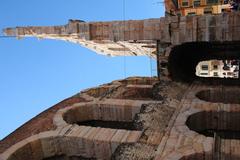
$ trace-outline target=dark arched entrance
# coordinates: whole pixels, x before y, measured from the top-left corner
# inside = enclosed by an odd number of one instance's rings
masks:
[[[229,79],[223,78],[225,79],[215,78],[205,78],[197,77],[195,74],[195,69],[199,62],[204,61],[215,59],[216,60],[239,60],[240,58],[240,42],[196,42],[192,43],[185,43],[181,45],[174,47],[171,52],[169,56],[168,63],[168,69],[172,80],[186,82],[191,82],[195,80],[200,80],[206,82],[217,82],[229,84],[239,84],[239,78],[237,79]]]

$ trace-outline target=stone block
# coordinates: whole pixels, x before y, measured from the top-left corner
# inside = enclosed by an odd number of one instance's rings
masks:
[[[118,130],[110,129],[103,129],[94,139],[94,148],[97,160],[98,159],[110,159],[112,153],[111,152],[111,143],[110,141],[116,132]]]
[[[117,130],[114,136],[112,137],[111,142],[111,152],[114,153],[118,146],[122,143],[122,139],[123,139],[127,132],[126,130]]]
[[[93,148],[94,148],[94,139],[97,134],[102,134],[100,133],[104,130],[98,127],[96,128],[97,127],[92,127],[90,131],[86,134],[83,137],[82,144],[85,149],[85,155],[83,156],[90,157],[96,157],[95,152]]]
[[[138,141],[142,134],[142,131],[130,131],[130,132],[127,138],[126,142],[129,143],[134,143]]]

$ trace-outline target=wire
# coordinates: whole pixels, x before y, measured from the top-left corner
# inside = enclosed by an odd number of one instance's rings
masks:
[[[125,41],[125,37],[126,25],[126,7],[125,9],[126,5],[126,1],[124,0],[123,1],[123,19],[124,23],[123,21],[124,25],[124,29],[123,36],[124,41]],[[124,63],[123,61],[124,65],[124,78],[126,78],[126,71],[127,73],[126,68],[126,64],[127,66],[126,61],[126,48],[124,45],[124,58],[123,59]]]
[[[151,56],[149,56],[150,64],[150,73],[151,79],[153,76],[153,67],[152,60]]]

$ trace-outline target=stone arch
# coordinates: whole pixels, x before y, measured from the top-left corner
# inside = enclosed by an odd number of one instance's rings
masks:
[[[126,105],[121,105],[103,104],[99,103],[101,104],[87,103],[89,104],[84,104],[74,107],[71,108],[65,111],[64,112],[61,116],[63,121],[68,124],[75,124],[94,127],[99,127],[117,129],[135,130],[139,130],[139,128],[137,129],[134,125],[134,118],[136,114],[140,112],[140,107],[136,106]]]
[[[152,92],[153,90],[153,85],[158,82],[156,78],[142,77],[131,77],[123,80],[115,81],[110,85],[108,84],[98,87],[89,89],[82,92],[83,93],[91,97],[96,98],[103,98],[120,99],[139,100],[152,100],[154,97]]]
[[[173,47],[168,59],[168,68],[170,76],[173,80],[178,81],[187,82],[191,82],[195,80],[200,80],[206,82],[217,82],[231,84],[235,83],[239,84],[239,79],[223,79],[219,80],[219,78],[201,78],[196,76],[195,73],[195,68],[200,61],[212,60],[213,59],[220,60],[224,59],[227,60],[240,59],[240,52],[239,54],[240,46],[240,42],[236,41],[237,42],[198,42],[186,43]]]
[[[186,124],[189,128],[191,130],[208,137],[214,137],[216,132],[216,134],[220,135],[218,136],[224,139],[239,139],[240,141],[240,124],[239,126],[240,118],[240,112],[235,111],[231,112],[223,111],[203,111],[194,114],[188,117]]]
[[[29,142],[23,145],[14,151],[7,159],[8,160],[28,160],[26,159],[33,160],[92,160],[95,158],[91,157],[84,157],[83,151],[81,149],[80,139],[71,137],[61,137],[56,136],[52,137],[49,137],[36,139]]]
[[[10,148],[0,156],[0,160],[2,158],[5,160],[25,160],[29,159],[34,160],[83,160],[106,159],[111,159],[112,155],[120,144],[129,144],[136,143],[139,139],[142,133],[143,132],[138,131],[118,130],[103,128],[90,127],[80,126],[72,126],[71,125],[59,129],[53,132],[45,132],[35,136],[26,139],[16,144]]]

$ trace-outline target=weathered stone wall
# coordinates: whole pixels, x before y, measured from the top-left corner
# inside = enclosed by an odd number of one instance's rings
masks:
[[[23,136],[19,136],[19,134],[23,134],[21,129],[13,133],[11,137],[7,138],[0,142],[1,151],[0,158],[2,160],[12,160],[29,159],[38,160],[59,158],[66,159],[74,158],[79,159],[83,158],[90,159],[110,159],[118,146],[122,144],[132,144],[138,142],[143,132],[142,129],[138,129],[127,127],[123,129],[121,126],[117,127],[118,123],[122,124],[130,122],[134,122],[135,115],[139,113],[143,104],[148,103],[158,103],[158,101],[151,99],[151,97],[144,100],[133,100],[131,97],[127,99],[119,97],[115,99],[111,92],[103,92],[96,94],[91,93],[96,89],[88,89],[72,97],[72,99],[79,98],[81,97],[82,102],[78,103],[79,101],[67,104],[68,106],[59,105],[52,108],[55,110],[47,110],[45,116],[38,116],[33,119],[34,123],[28,122],[22,128],[30,132]],[[153,87],[152,83],[156,82],[156,78],[131,78],[123,80],[116,81],[98,88],[108,88],[110,91],[116,87],[124,89],[125,87],[129,92],[131,88],[149,89]],[[111,122],[115,125],[114,127],[94,126],[87,124],[82,125],[80,122],[86,122],[91,120]],[[48,123],[43,124],[42,121],[47,119],[52,122],[50,126]],[[36,133],[26,129],[29,128],[33,128],[33,130],[40,130]],[[42,125],[50,129],[41,130]],[[51,114],[51,117],[46,115]]]
[[[65,36],[76,36],[76,39],[80,39],[88,41],[112,41],[112,42],[136,40],[137,41],[148,40],[152,41],[159,40],[163,43],[170,43],[174,45],[180,44],[185,42],[208,41],[233,41],[240,40],[239,36],[237,36],[240,31],[240,13],[237,12],[233,13],[214,15],[195,16],[179,17],[175,16],[171,17],[141,20],[120,21],[104,22],[89,22],[89,23],[77,21],[70,21],[67,25],[63,26],[45,27],[26,27],[8,28],[4,30],[6,35],[23,37],[26,36],[39,36],[44,38],[44,36],[50,35],[58,37]]]
[[[228,104],[224,104],[220,102],[213,102],[201,100],[195,96],[203,90],[209,89],[213,91],[219,90],[219,85],[214,86],[204,85],[200,83],[195,83],[189,89],[184,96],[182,100],[178,110],[175,111],[174,116],[172,116],[173,124],[168,126],[168,130],[163,139],[158,147],[157,156],[156,154],[155,160],[192,160],[190,159],[199,160],[215,160],[213,159],[230,160],[239,159],[240,155],[239,148],[239,129],[238,124],[239,104],[234,104],[234,102],[229,102]],[[235,90],[240,88],[232,87],[227,87],[230,90]],[[204,133],[207,131],[210,133]]]
[[[226,104],[220,102],[203,99],[200,99],[196,96],[202,91],[211,90],[212,96],[221,95],[221,92],[214,92],[220,90],[218,86],[209,86],[199,83],[195,83],[190,86],[176,83],[171,81],[162,81],[158,84],[154,84],[156,92],[161,98],[157,101],[153,99],[138,100],[124,99],[115,99],[111,98],[113,92],[105,92],[98,94],[92,94],[93,90],[86,90],[75,96],[84,99],[89,102],[74,103],[67,107],[58,108],[53,117],[45,117],[51,118],[56,128],[51,131],[41,132],[32,136],[29,134],[27,138],[12,144],[5,148],[4,152],[0,154],[0,160],[13,160],[28,159],[39,160],[61,158],[65,160],[73,158],[79,159],[83,158],[90,159],[110,159],[113,154],[116,159],[133,160],[137,159],[176,160],[186,160],[190,159],[205,160],[210,160],[219,155],[225,160],[239,159],[239,128],[238,126],[240,106],[230,99]],[[140,130],[135,130],[86,125],[82,125],[76,122],[92,120],[90,119],[108,121],[125,122],[134,121],[134,123],[140,126]],[[117,88],[122,85],[128,88],[136,87],[147,88],[152,84],[149,79],[141,81],[139,77],[127,80],[115,81],[102,87],[110,89]],[[220,131],[224,138],[220,136],[220,140],[208,134],[202,133],[205,129],[209,130],[216,129]],[[227,86],[229,91],[239,91],[239,88]],[[230,134],[234,130],[233,140]],[[237,99],[237,93],[232,95]],[[38,124],[39,120],[34,122]]]
[[[170,77],[174,80],[178,80],[172,75],[180,73],[179,71],[173,73],[173,70],[167,68],[171,53],[177,47],[190,43],[194,46],[201,47],[199,43],[200,43],[211,48],[216,43],[223,48],[219,50],[226,50],[225,45],[227,43],[232,42],[238,45],[237,42],[240,42],[240,37],[238,36],[240,32],[240,13],[236,12],[216,15],[192,16],[180,17],[176,16],[142,20],[117,21],[105,22],[84,22],[76,20],[70,20],[68,24],[63,26],[37,27],[26,27],[8,28],[4,30],[5,35],[16,36],[20,38],[31,36],[41,38],[46,38],[67,41],[79,44],[99,54],[110,56],[149,56],[157,59],[158,63],[158,77]],[[201,51],[203,53],[199,53],[203,48],[193,50],[189,51],[182,51],[192,55],[182,58],[184,60],[176,60],[177,63],[184,61],[194,60],[194,58],[188,58],[191,57],[205,54],[204,58],[208,56],[208,50]],[[174,66],[185,66],[186,63],[182,65],[174,64],[168,65],[174,68],[178,68]],[[191,66],[186,68],[196,68]],[[197,52],[197,54],[191,54]]]

